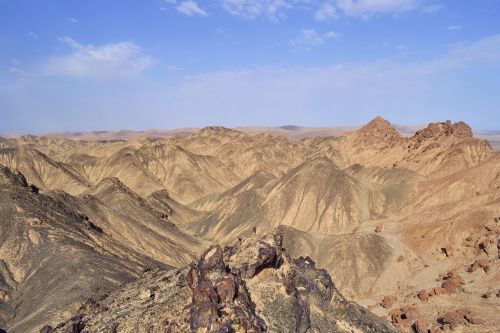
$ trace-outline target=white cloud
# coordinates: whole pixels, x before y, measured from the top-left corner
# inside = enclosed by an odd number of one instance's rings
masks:
[[[176,4],[177,1],[175,0],[165,0],[166,3],[172,4]]]
[[[229,14],[248,19],[253,19],[260,16],[265,16],[274,21],[284,18],[282,11],[293,7],[293,4],[298,0],[219,0],[222,6]]]
[[[79,20],[73,17],[68,19],[71,23],[79,23]]]
[[[439,4],[433,4],[423,7],[421,11],[426,14],[432,15],[440,11],[445,8],[445,5],[443,4],[437,3]]]
[[[29,75],[28,74],[27,72],[17,67],[11,67],[10,69],[9,67],[9,72],[20,75],[25,76]]]
[[[69,54],[50,58],[42,67],[42,73],[45,75],[57,75],[81,78],[108,79],[138,76],[153,64],[152,59],[146,56],[141,55],[141,48],[132,42],[128,41],[100,46],[88,45],[83,45],[67,36],[58,39],[62,42],[68,45],[73,51]]]
[[[327,21],[338,17],[337,11],[333,4],[328,2],[324,3],[323,3],[315,13],[314,17],[316,21]]]
[[[191,0],[186,0],[188,1],[182,1],[176,8],[179,12],[185,15],[190,16],[207,16],[207,12],[201,8],[199,6],[195,1]]]
[[[450,25],[452,26],[448,26],[447,29],[449,31],[457,31],[462,30],[462,27],[458,25]]]
[[[16,58],[13,58],[10,60],[11,64],[16,65],[22,65],[22,61],[20,61],[20,60]]]
[[[340,37],[340,34],[332,31],[324,33],[325,34],[320,34],[313,29],[303,29],[298,36],[294,39],[290,41],[291,45],[296,47],[299,46],[314,46],[324,44],[327,40]]]
[[[33,32],[29,32],[28,34],[31,38],[35,39],[39,39],[39,38],[38,34],[37,34]]]
[[[180,71],[184,69],[184,68],[179,66],[173,65],[168,65],[167,68],[169,71],[174,71],[172,72],[179,71]]]
[[[416,9],[420,4],[420,0],[336,0],[337,8],[342,11],[345,15],[354,17],[365,18],[365,19],[378,14],[400,13],[410,11]]]

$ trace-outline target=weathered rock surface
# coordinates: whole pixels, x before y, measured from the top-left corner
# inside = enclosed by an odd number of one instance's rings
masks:
[[[336,288],[327,272],[317,268],[310,258],[291,259],[282,248],[281,234],[277,234],[260,237],[253,236],[223,249],[218,245],[212,246],[203,254],[198,262],[182,269],[169,271],[155,270],[148,271],[138,280],[123,286],[102,299],[89,301],[81,307],[77,315],[58,327],[52,332],[301,332],[397,332],[390,324],[361,307],[346,300]]]

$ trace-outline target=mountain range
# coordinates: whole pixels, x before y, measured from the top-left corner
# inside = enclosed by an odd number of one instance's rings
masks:
[[[166,131],[58,133],[0,138],[0,327],[12,333],[41,332],[437,332],[450,329],[465,332],[496,332],[500,324],[499,250],[500,238],[500,157],[497,133],[480,133],[479,138],[465,122],[437,122],[424,126],[396,126],[379,116],[360,128],[309,128],[289,125],[277,128],[250,127],[231,129],[217,126]]]

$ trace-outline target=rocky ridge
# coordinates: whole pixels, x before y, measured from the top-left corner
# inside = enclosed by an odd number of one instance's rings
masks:
[[[232,246],[223,249],[217,244],[206,250],[197,263],[174,271],[147,270],[140,279],[124,286],[102,299],[89,301],[83,305],[78,313],[69,320],[53,327],[48,325],[43,328],[42,332],[212,332],[397,332],[391,325],[357,305],[346,300],[336,288],[327,272],[316,268],[314,263],[308,256],[292,260],[282,248],[281,234],[277,233],[260,237],[254,236],[239,241]]]

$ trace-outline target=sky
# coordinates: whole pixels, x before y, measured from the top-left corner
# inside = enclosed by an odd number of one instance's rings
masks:
[[[296,125],[311,126],[360,125],[379,115],[396,124],[424,124],[435,121],[463,120],[477,129],[500,130],[500,0],[179,0],[0,0],[0,134],[28,133],[37,134],[55,131],[76,131],[196,127],[219,125],[230,127],[259,125],[266,126]]]

